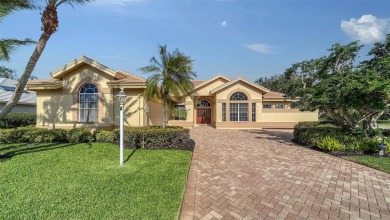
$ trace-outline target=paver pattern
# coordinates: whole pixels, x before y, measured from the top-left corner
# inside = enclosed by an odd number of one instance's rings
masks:
[[[292,136],[292,130],[218,130],[208,127],[196,127],[191,130],[191,137],[195,140],[196,144],[190,170],[188,182],[181,212],[180,219],[390,219],[390,175],[349,161],[299,146],[291,142]]]

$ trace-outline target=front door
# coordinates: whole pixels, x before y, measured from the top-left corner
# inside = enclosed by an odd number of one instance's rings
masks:
[[[211,124],[211,109],[197,109],[197,114],[196,123],[199,124]]]

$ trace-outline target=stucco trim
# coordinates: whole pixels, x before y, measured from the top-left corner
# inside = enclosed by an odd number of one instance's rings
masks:
[[[218,79],[222,79],[228,82],[230,82],[230,79],[222,75],[218,75],[210,79],[203,82],[195,87],[194,90],[195,91],[204,86],[209,84]]]
[[[270,90],[264,87],[253,83],[245,79],[242,78],[238,78],[234,80],[224,84],[210,91],[210,95],[217,93],[217,92],[222,90],[239,82],[242,82],[255,88],[263,92],[263,93],[267,93],[271,91]]]
[[[58,78],[58,79],[65,75],[69,72],[81,66],[86,64],[91,66],[104,72],[113,77],[117,76],[115,71],[100,63],[96,61],[85,56],[82,56],[72,61],[57,69],[50,73],[53,78]]]

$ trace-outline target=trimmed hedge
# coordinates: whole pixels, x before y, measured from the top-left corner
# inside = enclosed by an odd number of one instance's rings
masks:
[[[124,133],[124,141],[125,147],[133,148],[152,149],[183,149],[192,150],[194,146],[194,142],[190,139],[189,130],[185,128],[177,126],[169,126],[164,129],[158,126],[152,126],[150,127],[141,127],[137,128],[129,127],[125,128]],[[119,139],[119,129],[115,129],[112,133],[114,134],[114,138],[117,142]]]
[[[66,137],[68,142],[71,143],[83,143],[92,142],[93,140],[93,136],[91,132],[87,129],[85,128],[75,128],[67,130]]]
[[[334,125],[329,123],[313,122],[300,122],[296,125],[295,125],[293,134],[294,136],[294,141],[300,144],[305,145],[315,145],[317,140],[333,134],[336,134],[342,132],[342,128],[340,128]]]
[[[28,127],[22,127],[15,129],[0,129],[0,143],[14,143],[18,142],[25,143],[45,143],[62,142],[66,142],[66,129],[54,129],[50,130],[42,128]]]
[[[66,142],[75,143],[81,143],[88,142],[92,141],[92,135],[87,129],[83,129],[77,128],[68,130],[64,129],[50,129],[31,127],[21,127],[14,129],[0,129],[0,143],[62,143]]]
[[[28,126],[35,125],[36,123],[36,114],[34,113],[14,112],[10,112],[5,118],[1,119],[0,120],[0,128],[15,128]]]
[[[87,128],[76,128],[68,130],[62,129],[50,129],[31,127],[22,127],[14,129],[0,129],[0,143],[45,143],[60,142],[79,143],[92,142],[95,135],[95,141],[100,142],[106,142],[111,143],[119,141],[119,128],[112,131],[99,130],[94,132],[94,136]],[[173,126],[168,127],[165,129],[155,126],[150,127],[144,127],[136,128],[126,127],[124,133],[124,141],[125,147],[148,149],[181,149],[192,150],[194,146],[194,142],[190,139],[189,130],[181,127]]]

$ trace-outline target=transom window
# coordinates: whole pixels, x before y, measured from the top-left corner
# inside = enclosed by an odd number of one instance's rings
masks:
[[[79,121],[82,122],[98,122],[98,91],[97,87],[93,84],[85,84],[81,89],[79,95]]]
[[[209,107],[212,105],[206,100],[199,100],[197,104],[197,107]]]
[[[263,108],[266,109],[271,109],[272,107],[272,105],[270,104],[263,104]]]
[[[247,96],[243,93],[241,92],[237,92],[233,94],[230,98],[230,100],[242,101],[247,100],[248,100]]]

